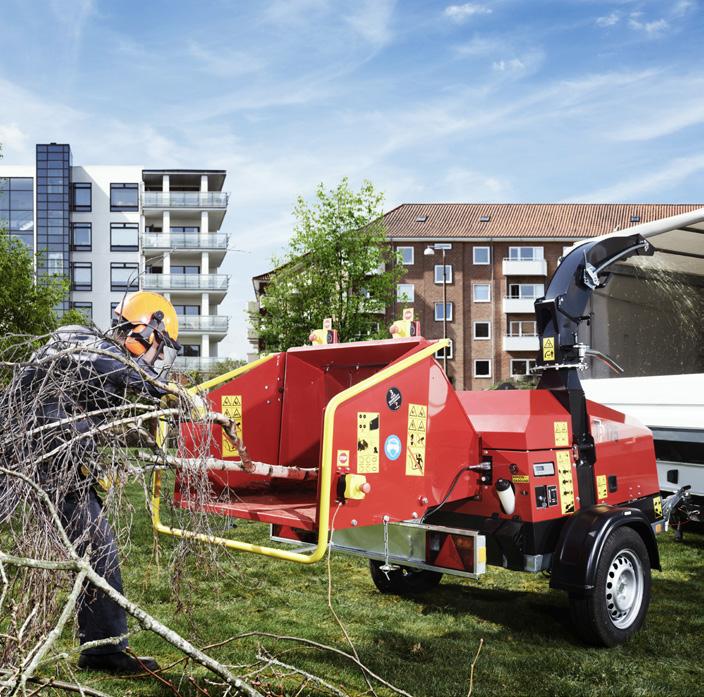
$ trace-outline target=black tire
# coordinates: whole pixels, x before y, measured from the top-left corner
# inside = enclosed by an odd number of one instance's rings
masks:
[[[637,532],[627,527],[620,527],[607,537],[597,566],[595,589],[590,595],[570,596],[570,607],[573,622],[578,633],[586,642],[594,645],[612,647],[623,643],[632,637],[642,626],[650,602],[651,574],[649,555],[643,540]]]
[[[383,562],[370,559],[369,564],[371,577],[378,590],[383,593],[401,595],[422,593],[437,587],[442,578],[443,573],[403,566],[391,571],[385,572],[381,570]]]

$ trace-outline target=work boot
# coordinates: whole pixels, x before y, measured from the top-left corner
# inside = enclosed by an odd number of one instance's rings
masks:
[[[114,653],[100,654],[96,654],[82,653],[79,658],[78,663],[79,668],[113,673],[126,675],[144,673],[158,671],[160,668],[158,663],[152,657],[142,657],[136,658],[123,651]]]

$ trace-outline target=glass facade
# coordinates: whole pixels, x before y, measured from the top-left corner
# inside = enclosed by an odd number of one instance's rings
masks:
[[[22,240],[33,253],[34,249],[34,186],[32,177],[11,177],[7,178],[0,178],[0,230],[7,231],[12,237]]]
[[[70,268],[70,251],[71,239],[70,216],[71,192],[71,150],[68,144],[51,144],[36,145],[36,212],[37,226],[36,233],[38,258],[37,263],[37,273],[38,279],[52,275],[67,275]],[[64,301],[56,308],[60,312],[68,310],[68,302]]]

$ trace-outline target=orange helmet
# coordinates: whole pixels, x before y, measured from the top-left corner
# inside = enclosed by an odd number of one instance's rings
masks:
[[[172,304],[160,294],[147,291],[140,291],[133,293],[127,294],[114,310],[115,318],[113,322],[113,326],[122,328],[127,337],[124,344],[126,349],[135,356],[143,355],[156,341],[161,345],[176,349],[180,348],[176,340],[178,336],[178,320],[176,312]]]

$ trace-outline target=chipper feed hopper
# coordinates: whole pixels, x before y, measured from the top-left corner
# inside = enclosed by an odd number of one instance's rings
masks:
[[[243,447],[237,448],[219,426],[191,428],[182,440],[182,455],[188,457],[210,439],[212,498],[196,500],[185,479],[177,481],[175,504],[270,524],[274,545],[259,546],[227,538],[214,538],[163,524],[156,499],[154,525],[161,532],[306,564],[322,559],[329,547],[370,558],[372,580],[382,592],[406,593],[432,589],[444,573],[476,578],[491,564],[519,571],[550,573],[550,586],[567,591],[577,630],[590,642],[615,646],[640,628],[649,603],[651,567],[660,568],[655,532],[664,528],[652,436],[648,429],[611,409],[585,400],[577,373],[590,349],[578,343],[577,330],[593,289],[607,283],[609,265],[634,254],[653,254],[648,242],[637,235],[591,241],[566,255],[553,277],[545,297],[535,303],[541,343],[538,390],[455,391],[434,355],[444,344],[419,337],[301,347],[271,355],[203,384],[213,408],[233,418]],[[249,472],[231,471],[226,463],[242,459]]]

